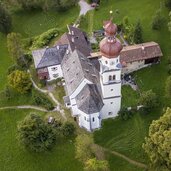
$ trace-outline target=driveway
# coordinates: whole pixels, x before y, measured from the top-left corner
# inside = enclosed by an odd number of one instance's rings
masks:
[[[85,15],[89,10],[93,10],[94,8],[90,6],[92,5],[88,4],[85,0],[80,0],[79,3],[80,8],[80,12],[79,17],[81,15]]]

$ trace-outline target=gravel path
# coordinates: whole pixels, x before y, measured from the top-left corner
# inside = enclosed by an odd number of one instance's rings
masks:
[[[63,110],[61,105],[51,92],[47,91],[49,90],[44,90],[39,88],[31,77],[30,78],[35,89],[36,89],[42,93],[43,93],[49,96],[55,104],[56,106],[54,110],[52,111],[58,111],[65,120],[67,120],[67,118],[65,114],[64,110]],[[30,73],[29,69],[28,72],[29,73]]]

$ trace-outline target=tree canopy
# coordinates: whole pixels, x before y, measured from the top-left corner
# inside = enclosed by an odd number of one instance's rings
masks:
[[[18,125],[18,137],[21,143],[27,148],[28,148],[33,151],[37,152],[41,152],[49,149],[52,148],[55,143],[57,139],[57,133],[55,128],[51,125],[47,123],[38,115],[34,114],[29,114],[31,115],[26,116],[23,121],[21,121]]]
[[[12,24],[12,21],[10,16],[6,9],[2,6],[1,1],[0,3],[0,32],[5,33],[6,33],[6,34],[10,32]]]
[[[31,88],[32,87],[32,83],[30,79],[30,75],[26,72],[18,70],[13,71],[9,76],[8,74],[8,84],[13,88],[19,92],[23,94],[23,93],[27,93]]]
[[[140,21],[138,21],[135,26],[134,31],[134,43],[138,44],[136,43],[140,44],[138,43],[143,43],[142,31],[142,27]]]
[[[158,105],[157,96],[152,90],[147,90],[149,91],[143,92],[142,93],[139,100],[139,104],[144,106],[146,108],[151,109],[157,106]]]
[[[152,122],[152,124],[150,125],[148,137],[145,138],[145,142],[143,145],[143,147],[145,151],[149,157],[152,164],[152,168],[158,171],[170,171],[171,169],[171,110],[169,107],[164,114],[165,115],[161,116],[158,120]]]
[[[85,171],[107,171],[109,166],[108,167],[108,162],[105,160],[98,160],[95,158],[91,158],[93,159],[89,159],[85,164]]]
[[[7,35],[7,44],[8,50],[12,57],[14,61],[18,61],[16,60],[23,55],[23,51],[22,40],[21,34],[17,33],[11,33]]]

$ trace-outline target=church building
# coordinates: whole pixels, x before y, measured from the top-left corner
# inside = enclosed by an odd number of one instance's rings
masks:
[[[121,107],[121,74],[129,73],[150,65],[153,63],[158,63],[162,54],[161,50],[158,44],[154,42],[144,43],[144,44],[128,46],[123,48],[122,44],[116,36],[117,32],[117,26],[110,20],[104,22],[103,26],[105,34],[105,36],[101,41],[99,45],[100,51],[92,54],[90,43],[85,32],[83,32],[79,29],[72,26],[68,26],[69,33],[64,33],[56,43],[54,47],[36,50],[32,52],[35,66],[39,79],[45,79],[49,81],[59,78],[64,78],[64,87],[66,94],[64,101],[67,108],[70,108],[72,116],[78,121],[79,126],[84,128],[89,131],[92,131],[101,127],[101,121],[104,119],[116,117]]]

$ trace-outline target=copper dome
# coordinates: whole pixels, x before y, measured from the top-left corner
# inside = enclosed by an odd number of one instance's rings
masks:
[[[117,25],[112,23],[111,19],[110,21],[108,21],[104,22],[104,28],[106,36],[114,36],[116,34],[117,30]]]
[[[100,51],[102,55],[108,58],[113,58],[118,57],[123,47],[122,46],[122,45],[118,39],[113,39],[115,38],[110,39],[108,38],[104,38],[100,43]]]

